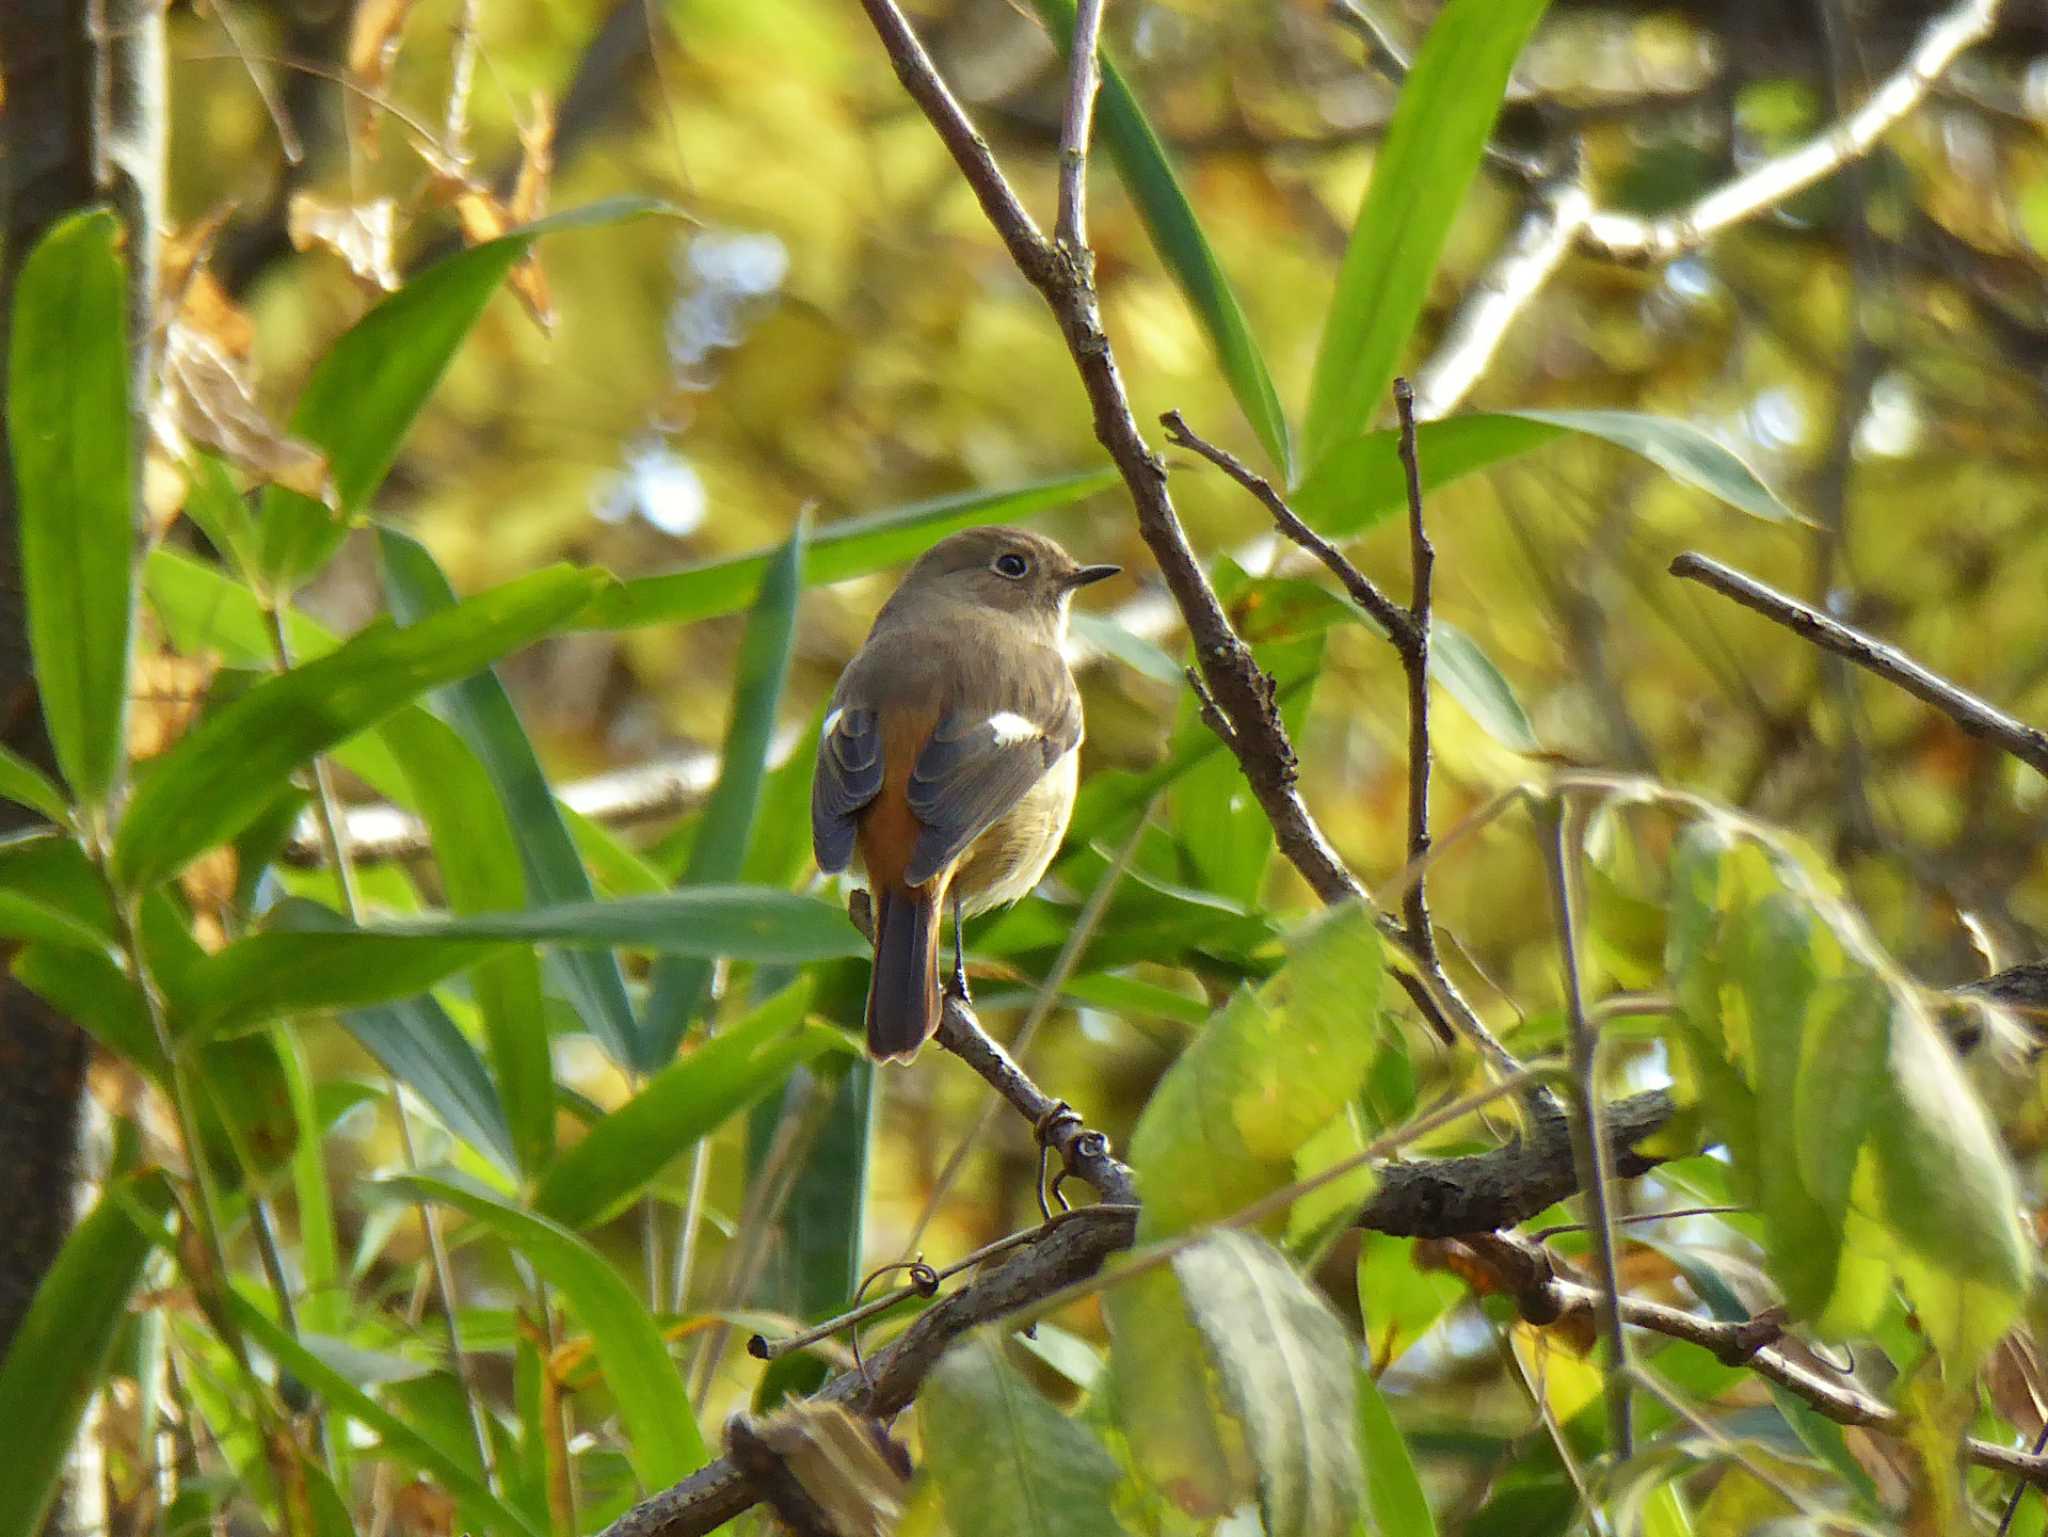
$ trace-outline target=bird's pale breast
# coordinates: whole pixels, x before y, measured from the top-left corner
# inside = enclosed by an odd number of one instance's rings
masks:
[[[1076,792],[1079,754],[1078,746],[1064,754],[1015,804],[972,843],[953,882],[965,912],[972,914],[1014,902],[1030,892],[1043,877],[1059,847],[1070,817]]]

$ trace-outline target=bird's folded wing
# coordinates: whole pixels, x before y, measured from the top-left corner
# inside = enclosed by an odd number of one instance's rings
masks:
[[[883,781],[884,767],[879,718],[874,709],[838,708],[829,713],[822,733],[812,791],[812,819],[815,858],[822,872],[844,871],[851,859],[856,833],[856,814],[879,794]]]
[[[908,804],[921,830],[904,878],[911,884],[923,884],[948,865],[1013,806],[1080,740],[1082,725],[1078,700],[1070,684],[1063,688],[1032,691],[1043,703],[1033,707],[1051,719],[1035,719],[1023,709],[999,711],[986,716],[956,710],[941,720],[918,757],[907,787]]]

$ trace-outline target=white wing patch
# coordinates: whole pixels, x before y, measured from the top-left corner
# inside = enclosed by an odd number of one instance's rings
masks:
[[[824,719],[821,728],[821,738],[829,738],[835,730],[845,713],[843,706],[831,710]]]
[[[1003,711],[992,715],[987,722],[997,744],[1001,746],[1009,746],[1042,735],[1042,728],[1015,712]]]

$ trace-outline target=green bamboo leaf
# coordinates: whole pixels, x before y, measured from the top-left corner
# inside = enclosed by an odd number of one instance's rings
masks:
[[[380,621],[331,653],[264,682],[206,720],[157,761],[130,803],[116,842],[114,869],[123,884],[136,889],[174,873],[197,854],[234,836],[265,810],[289,775],[315,755],[361,731],[428,689],[465,676],[496,657],[537,639],[584,602],[603,580],[594,574],[559,566],[499,587],[408,629]]]
[[[741,877],[754,828],[771,741],[790,665],[808,520],[800,515],[795,530],[768,570],[747,624],[737,662],[731,714],[721,755],[719,779],[709,799],[681,883],[685,888],[735,882]],[[672,1059],[685,1032],[700,1011],[710,981],[711,963],[696,958],[666,957],[655,966],[635,1067],[644,1072],[657,1071]]]
[[[1375,1531],[1388,1537],[1436,1537],[1437,1527],[1408,1446],[1372,1373],[1361,1369],[1355,1375],[1358,1410],[1357,1426],[1367,1501]]]
[[[1116,471],[1104,468],[994,491],[973,491],[836,523],[811,535],[803,559],[804,586],[832,584],[904,563],[948,533],[981,523],[1026,521],[1046,511],[1067,506],[1116,483]],[[582,628],[625,629],[660,623],[685,623],[744,610],[756,602],[777,550],[767,550],[622,582],[593,601],[578,618]]]
[[[435,698],[435,707],[461,736],[484,767],[511,822],[525,872],[527,901],[535,905],[590,903],[595,889],[511,698],[494,672],[482,671],[456,682]],[[638,1061],[640,1032],[616,957],[594,948],[559,956],[551,964],[579,1017],[617,1063]],[[455,595],[424,545],[394,530],[380,530],[379,550],[392,611],[408,626],[425,627],[450,611]]]
[[[210,563],[163,545],[149,552],[144,567],[145,592],[154,613],[175,649],[187,654],[215,653],[226,663],[268,670],[274,663],[274,644],[266,615],[254,591]],[[411,786],[378,731],[370,730],[337,744],[328,755],[393,804],[411,808]],[[297,609],[285,610],[292,653],[301,665],[333,651],[342,639]],[[420,706],[406,705],[396,715],[420,711]]]
[[[69,819],[69,809],[62,791],[42,772],[10,749],[0,746],[0,798],[28,808],[61,825]]]
[[[411,1199],[433,1199],[465,1212],[522,1255],[563,1295],[591,1337],[602,1374],[617,1404],[632,1465],[644,1488],[657,1489],[674,1483],[709,1460],[688,1395],[655,1322],[609,1262],[571,1232],[548,1219],[521,1210],[492,1193],[425,1176],[410,1176],[383,1181],[384,1186]]]
[[[527,886],[518,845],[506,812],[483,765],[455,730],[423,709],[406,709],[386,720],[382,736],[408,777],[420,815],[432,836],[444,900],[456,914],[514,910],[527,906]],[[471,983],[519,1169],[536,1174],[553,1154],[555,1117],[553,1067],[546,1025],[541,960],[531,947],[512,946],[479,961],[471,973]]]
[[[100,1386],[118,1329],[128,1315],[129,1301],[152,1250],[168,1240],[167,1218],[172,1204],[169,1184],[161,1173],[150,1172],[109,1183],[91,1214],[74,1229],[39,1284],[0,1367],[0,1425],[7,1429],[7,1476],[0,1480],[0,1537],[36,1537],[53,1501],[86,1404]]]
[[[516,1178],[522,1169],[508,1118],[492,1079],[479,1053],[431,994],[424,993],[389,1004],[348,1010],[340,1016],[347,1030],[397,1081],[414,1091],[449,1131],[492,1161],[508,1177]]]
[[[263,577],[279,595],[291,592],[330,558],[353,520],[362,514],[396,458],[401,442],[504,278],[542,233],[620,221],[656,210],[657,204],[624,200],[566,212],[442,259],[384,299],[336,341],[310,375],[288,426],[293,435],[321,450],[327,458],[336,504],[333,508],[277,486],[266,489],[260,510],[260,564]]]
[[[224,1293],[225,1304],[237,1327],[285,1370],[320,1396],[330,1407],[377,1434],[384,1452],[433,1477],[485,1530],[506,1537],[544,1537],[544,1529],[501,1501],[470,1471],[463,1455],[437,1442],[379,1404],[346,1375],[296,1339],[231,1288]]]
[[[657,1072],[633,1098],[597,1121],[583,1140],[561,1154],[542,1179],[534,1202],[537,1211],[572,1228],[591,1227],[631,1199],[673,1158],[786,1079],[794,1067],[847,1043],[845,1035],[822,1026],[804,1026],[812,988],[807,979],[792,986],[739,1022]]]
[[[1479,164],[1517,57],[1545,7],[1545,0],[1450,0],[1435,20],[1404,82],[1342,265],[1316,360],[1304,430],[1303,462],[1313,473],[1337,445],[1364,432],[1384,402],[1401,354],[1415,327],[1447,236]]]
[[[16,484],[27,631],[42,711],[61,773],[81,801],[95,806],[105,802],[124,765],[135,593],[136,513],[133,500],[136,449],[128,391],[127,282],[120,222],[110,210],[94,209],[55,223],[27,255],[17,285],[8,372],[8,432]]]
[[[193,452],[188,461],[188,486],[182,514],[200,529],[214,549],[246,581],[259,570],[260,537],[247,500],[235,484],[228,466],[210,453]]]
[[[224,1028],[306,1011],[357,1008],[410,996],[506,946],[553,945],[576,949],[642,948],[662,953],[790,965],[865,953],[859,937],[836,907],[815,897],[754,887],[700,887],[655,897],[562,905],[514,912],[429,916],[350,928],[310,902],[282,904],[271,916],[274,927],[246,936],[214,954],[198,957],[182,976],[165,983],[180,1021],[181,1041],[201,1039]]]
[[[17,953],[10,968],[14,976],[67,1019],[87,1030],[105,1049],[161,1082],[168,1076],[168,1063],[161,1050],[142,995],[122,968],[104,951],[64,946],[29,945]]]
[[[840,1063],[810,1064],[790,1075],[782,1093],[756,1103],[749,1117],[747,1151],[749,1182],[766,1177],[785,1115],[811,1113],[815,1093],[831,1096],[776,1219],[759,1293],[763,1306],[806,1321],[818,1321],[844,1310],[857,1289],[868,1205],[869,1169],[877,1104],[874,1063],[850,1052]],[[815,1355],[785,1358],[784,1387],[797,1392],[813,1391],[826,1377],[825,1363]]]
[[[1370,914],[1355,902],[1332,909],[1290,935],[1287,962],[1265,985],[1239,992],[1190,1044],[1157,1087],[1132,1136],[1130,1157],[1145,1200],[1139,1235],[1147,1240],[1220,1218],[1294,1179],[1294,1156],[1307,1141],[1356,1097],[1377,1049],[1374,1015],[1382,962]],[[1200,1168],[1205,1177],[1191,1180],[1187,1171]]]
[[[1357,1439],[1355,1347],[1330,1309],[1273,1247],[1246,1233],[1221,1229],[1175,1257],[1173,1268],[1192,1318],[1222,1379],[1225,1397],[1241,1426],[1257,1475],[1260,1509],[1268,1537],[1347,1537],[1362,1503],[1364,1488]]]
[[[977,1334],[948,1350],[919,1395],[918,1417],[930,1475],[943,1500],[951,1529],[984,1537],[1118,1537],[1126,1530],[1113,1509],[1121,1472],[1114,1458],[1086,1427],[1061,1413],[1003,1360],[1000,1348],[989,1336]]]
[[[108,947],[107,938],[102,932],[69,913],[17,892],[0,888],[0,939],[24,943],[82,948],[104,953]]]
[[[1206,334],[1241,410],[1285,482],[1295,477],[1289,429],[1262,356],[1230,283],[1206,238],[1165,147],[1144,114],[1138,98],[1106,48],[1099,50],[1101,85],[1096,110],[1096,141],[1107,149],[1155,248]],[[1075,11],[1074,0],[1033,0],[1039,16],[1053,34],[1063,55],[1071,50]]]
[[[1803,522],[1738,455],[1695,426],[1681,420],[1620,411],[1479,412],[1418,424],[1417,461],[1425,494],[1471,474],[1574,434],[1604,441],[1637,454],[1733,508],[1769,522]],[[1321,460],[1289,500],[1298,513],[1327,536],[1348,538],[1364,531],[1405,506],[1405,474],[1398,457],[1398,432],[1385,429],[1342,442]]]
[[[1431,620],[1430,674],[1496,742],[1517,752],[1536,753],[1542,750],[1534,728],[1509,682],[1480,647],[1464,632],[1439,618]]]

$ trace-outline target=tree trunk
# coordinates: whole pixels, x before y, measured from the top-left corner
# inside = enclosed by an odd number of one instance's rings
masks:
[[[130,271],[131,403],[140,423],[154,375],[153,304],[161,213],[165,83],[163,21],[160,0],[0,0],[0,81],[4,81],[4,110],[0,110],[0,404],[4,404],[13,306],[20,270],[34,244],[52,223],[82,206],[110,202],[123,218]],[[8,977],[0,978],[0,1286],[0,1359],[4,1356],[39,1283],[70,1229],[74,1211],[74,1173],[89,1043],[83,1032]],[[17,497],[4,413],[0,411],[0,741],[47,769],[53,768],[28,652],[20,558]],[[0,804],[0,833],[26,825],[29,813]],[[137,430],[135,477],[139,498],[141,431]]]

